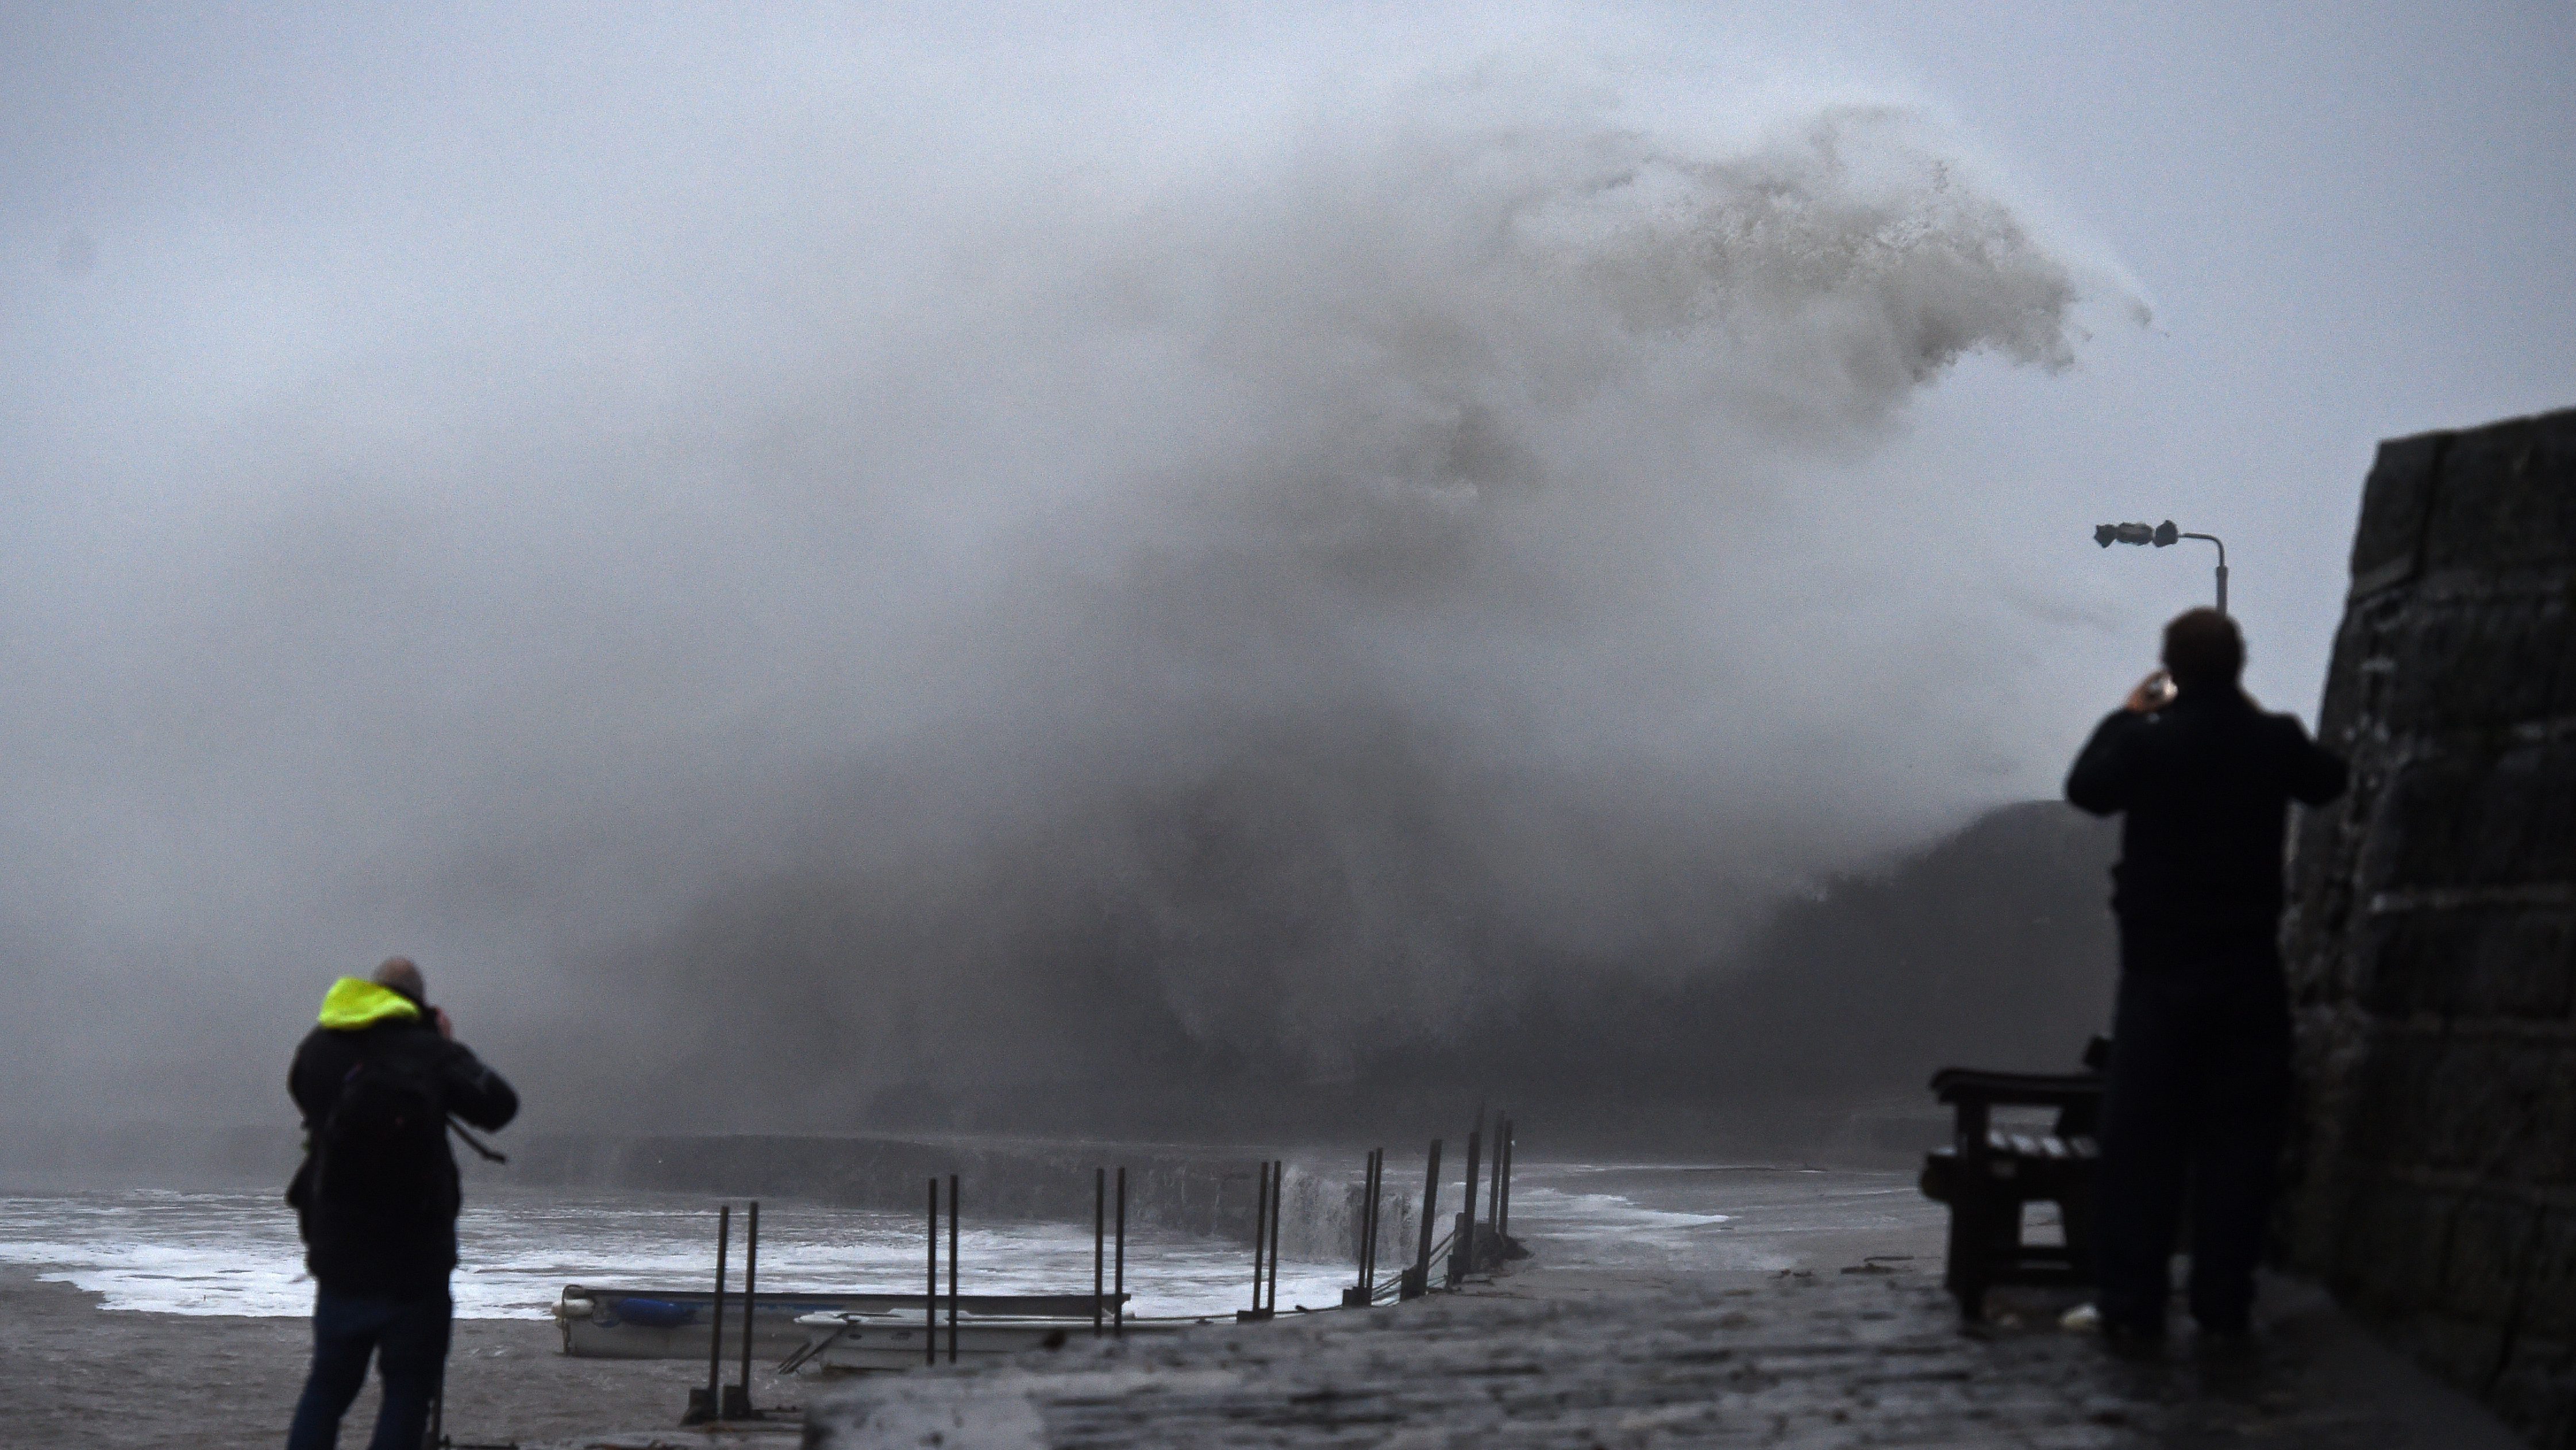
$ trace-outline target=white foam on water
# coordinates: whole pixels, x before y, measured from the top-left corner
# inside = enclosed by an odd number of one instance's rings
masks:
[[[1733,1221],[1733,1214],[1686,1212],[1641,1206],[1625,1195],[1606,1193],[1580,1193],[1534,1186],[1516,1190],[1513,1205],[1514,1222],[1536,1233],[1577,1227],[1587,1232],[1605,1228],[1679,1231],[1712,1227]]]
[[[1765,1269],[1786,1266],[1790,1258],[1767,1245],[1735,1241],[1736,1215],[1691,1205],[1683,1207],[1654,1206],[1628,1194],[1579,1190],[1533,1182],[1514,1184],[1509,1231],[1550,1265],[1629,1269]]]
[[[1940,1214],[1904,1173],[1761,1163],[1673,1164],[1572,1164],[1525,1164],[1513,1187],[1509,1230],[1549,1265],[1668,1275],[1722,1270],[1775,1272],[1808,1263],[1818,1244],[1863,1232],[1903,1242]]]
[[[102,1296],[102,1308],[191,1315],[300,1316],[310,1312],[312,1293],[292,1215],[275,1193],[128,1192],[0,1197],[0,1260]],[[481,1195],[460,1218],[461,1265],[450,1284],[460,1318],[542,1318],[567,1283],[670,1288],[711,1282],[716,1215],[708,1202],[647,1194]],[[925,1265],[921,1223],[905,1216],[780,1203],[763,1205],[758,1282],[771,1290],[909,1290],[921,1283]],[[1210,1316],[1250,1302],[1250,1255],[1230,1241],[1131,1232],[1127,1260],[1133,1314]],[[1088,1226],[968,1223],[960,1232],[959,1284],[965,1292],[1089,1292],[1094,1248]],[[1348,1269],[1289,1257],[1279,1268],[1280,1307],[1336,1305]],[[743,1226],[736,1213],[730,1281],[740,1284]]]
[[[1549,1264],[1653,1272],[1780,1269],[1798,1263],[1813,1235],[1868,1230],[1904,1231],[1937,1214],[1903,1174],[1746,1165],[1524,1165],[1512,1188],[1510,1231]],[[302,1316],[312,1297],[291,1212],[273,1192],[123,1191],[0,1197],[0,1260],[101,1295],[103,1308],[197,1315]],[[700,1287],[712,1282],[716,1209],[706,1198],[637,1192],[520,1192],[478,1187],[459,1224],[463,1262],[451,1285],[462,1318],[543,1317],[566,1284],[638,1288]],[[769,1289],[913,1291],[926,1269],[920,1217],[781,1201],[764,1204],[758,1282]],[[1234,1241],[1141,1230],[1131,1235],[1126,1265],[1137,1315],[1223,1315],[1250,1302],[1251,1253]],[[960,1232],[960,1288],[969,1292],[1088,1293],[1093,1266],[1090,1224],[970,1223]],[[1314,1212],[1291,1215],[1278,1288],[1280,1308],[1334,1306],[1354,1273],[1342,1240],[1345,1187],[1324,1174],[1300,1192]],[[1385,1272],[1410,1257],[1415,1243],[1409,1232],[1379,1250]],[[743,1228],[736,1212],[732,1282],[739,1284]]]

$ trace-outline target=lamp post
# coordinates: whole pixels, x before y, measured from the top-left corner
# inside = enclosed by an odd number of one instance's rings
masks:
[[[2228,570],[2223,542],[2212,534],[2179,531],[2175,522],[2168,520],[2153,526],[2137,522],[2099,525],[2093,533],[2097,545],[2107,548],[2114,543],[2167,547],[2182,539],[2197,539],[2211,542],[2219,551],[2215,572],[2217,610],[2223,615],[2227,613],[2227,590]]]

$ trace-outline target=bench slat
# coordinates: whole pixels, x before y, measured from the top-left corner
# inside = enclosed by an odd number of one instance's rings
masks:
[[[1986,1140],[1987,1153],[1994,1159],[2066,1164],[2089,1161],[2099,1156],[2098,1144],[2091,1137],[2080,1135],[2065,1137],[2054,1134],[2019,1134],[2000,1129],[1989,1129]],[[1952,1156],[1952,1150],[1935,1150],[1943,1156]]]

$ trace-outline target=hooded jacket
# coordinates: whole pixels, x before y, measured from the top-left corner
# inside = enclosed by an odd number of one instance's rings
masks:
[[[446,1113],[478,1129],[497,1130],[514,1118],[519,1100],[509,1084],[465,1047],[439,1034],[433,1011],[392,988],[356,978],[341,978],[326,993],[316,1026],[298,1046],[287,1087],[304,1120],[307,1154],[288,1189],[287,1200],[297,1208],[310,1271],[323,1288],[351,1295],[406,1297],[442,1295],[457,1260],[455,1221],[461,1202],[461,1184],[452,1152],[442,1139],[433,1168],[437,1200],[392,1218],[313,1191],[318,1138],[352,1072],[365,1063],[385,1064],[429,1086]]]

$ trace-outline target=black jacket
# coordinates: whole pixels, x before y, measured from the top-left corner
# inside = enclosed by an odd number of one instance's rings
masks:
[[[2120,924],[2124,970],[2176,971],[2272,954],[2283,897],[2283,856],[2288,802],[2321,805],[2344,791],[2348,771],[2342,759],[2312,742],[2294,716],[2265,714],[2235,688],[2188,689],[2163,710],[2142,714],[2120,709],[2103,720],[2078,756],[2065,783],[2069,802],[2098,816],[2124,812],[2121,859],[2113,869],[2113,906]]]
[[[298,1211],[310,1271],[320,1285],[339,1293],[404,1297],[443,1294],[458,1257],[454,1223],[461,1204],[461,1186],[453,1154],[442,1138],[436,1165],[437,1203],[391,1220],[313,1193],[314,1145],[351,1070],[364,1061],[393,1062],[432,1086],[447,1113],[474,1127],[497,1131],[515,1116],[519,1101],[513,1088],[463,1046],[439,1035],[429,1009],[417,1008],[412,1016],[383,1012],[381,1004],[371,1020],[336,1027],[327,1003],[324,1023],[307,1035],[295,1054],[287,1085],[306,1128],[307,1153],[287,1194]]]

